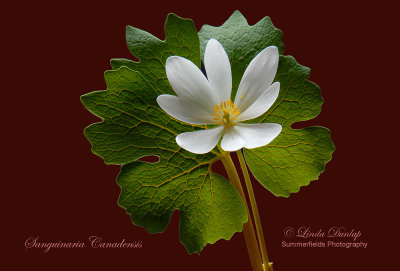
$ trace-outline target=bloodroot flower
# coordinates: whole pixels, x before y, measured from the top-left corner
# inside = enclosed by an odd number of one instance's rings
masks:
[[[216,39],[210,39],[207,44],[204,56],[204,63],[207,75],[207,79],[198,67],[190,61],[182,57],[176,56],[169,57],[166,62],[166,73],[169,81],[177,96],[164,94],[157,97],[157,102],[163,110],[176,119],[194,125],[217,125],[217,127],[179,134],[176,138],[177,145],[192,153],[201,154],[211,151],[218,143],[222,136],[221,147],[224,151],[235,151],[244,147],[250,149],[260,147],[268,144],[279,135],[282,129],[281,124],[271,123],[247,124],[241,122],[261,116],[272,106],[279,94],[280,85],[278,81],[271,85],[277,70],[279,59],[278,47],[270,46],[261,51],[249,64],[240,82],[234,102],[231,101],[232,79],[229,59],[221,44]]]

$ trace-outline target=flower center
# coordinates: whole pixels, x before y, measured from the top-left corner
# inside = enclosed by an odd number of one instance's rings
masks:
[[[227,128],[235,125],[238,118],[237,117],[240,113],[240,112],[230,99],[225,102],[221,102],[221,104],[219,105],[215,104],[214,109],[216,113],[213,113],[215,123],[219,125],[223,125]]]

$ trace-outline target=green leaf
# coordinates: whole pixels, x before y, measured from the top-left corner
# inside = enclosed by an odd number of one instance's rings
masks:
[[[253,123],[265,122],[270,123],[280,123],[283,127],[281,134],[269,145],[256,149],[244,150],[246,161],[251,171],[258,181],[275,195],[287,197],[294,192],[298,192],[301,186],[309,185],[310,181],[318,179],[319,174],[323,172],[326,163],[331,160],[334,146],[330,138],[330,133],[328,129],[321,127],[310,127],[298,130],[290,128],[292,124],[299,121],[305,121],[315,117],[319,114],[323,100],[318,86],[307,80],[310,70],[296,62],[292,56],[281,56],[277,74],[274,81],[279,81],[281,86],[279,97],[272,107],[262,116],[248,122]],[[233,91],[232,98],[234,98],[241,78],[247,66],[254,57],[264,48],[271,45],[277,46],[282,54],[283,46],[281,39],[282,33],[272,25],[270,19],[266,17],[253,26],[248,25],[247,21],[240,12],[236,11],[221,27],[203,26],[199,33],[202,56],[204,52],[205,46],[211,37],[219,40],[227,52],[231,63],[233,78]]]
[[[176,144],[175,137],[182,132],[193,131],[195,127],[177,121],[161,110],[156,101],[157,95],[173,92],[166,78],[164,66],[168,55],[186,52],[186,57],[199,64],[199,43],[196,31],[192,22],[169,14],[166,24],[167,41],[160,41],[144,31],[128,28],[127,34],[129,47],[141,61],[113,60],[114,71],[108,71],[104,74],[108,90],[92,92],[82,96],[81,100],[85,107],[104,121],[87,126],[84,133],[92,145],[92,151],[104,159],[106,164],[123,164],[117,182],[121,189],[119,203],[131,216],[132,222],[145,228],[151,233],[165,231],[174,210],[180,210],[180,240],[186,247],[189,253],[200,252],[207,243],[214,243],[220,239],[230,239],[234,233],[242,230],[243,223],[247,222],[247,214],[245,206],[239,194],[227,180],[221,176],[212,173],[211,166],[216,160],[216,154],[197,155],[183,150]],[[148,163],[136,160],[147,155],[155,155],[159,157],[158,163]]]
[[[308,185],[310,181],[318,179],[319,174],[324,171],[325,163],[331,160],[334,147],[330,138],[330,134],[329,130],[323,127],[308,127],[300,130],[284,129],[280,135],[269,145],[255,149],[245,149],[245,155],[246,161],[249,167],[256,179],[274,194],[277,196],[289,197],[291,193],[299,191],[300,187]]]
[[[168,224],[174,209],[180,209],[180,235],[181,241],[186,247],[189,253],[200,252],[207,243],[212,244],[222,238],[229,240],[234,233],[242,230],[242,224],[247,221],[247,214],[240,196],[230,183],[223,177],[212,173],[209,162],[200,162],[177,153],[168,160],[164,159],[155,164],[140,162],[133,162],[123,166],[116,182],[121,186],[122,190],[118,203],[131,215],[132,220],[135,224],[145,227],[150,233],[163,232]]]
[[[132,54],[138,58],[141,62],[136,62],[126,59],[112,59],[111,62],[113,69],[117,69],[123,65],[141,73],[146,80],[151,84],[153,88],[160,91],[160,93],[175,94],[170,85],[166,76],[165,69],[166,59],[172,55],[182,56],[190,60],[200,68],[200,51],[199,38],[196,29],[192,20],[188,19],[183,19],[173,14],[169,14],[166,20],[165,27],[165,31],[166,41],[161,40],[149,33],[131,26],[127,26],[126,31],[126,37],[127,45]]]

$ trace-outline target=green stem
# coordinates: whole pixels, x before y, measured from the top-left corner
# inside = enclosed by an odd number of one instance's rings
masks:
[[[254,219],[257,233],[258,240],[260,247],[263,263],[264,269],[267,271],[273,271],[272,265],[273,264],[269,262],[263,232],[260,218],[257,205],[249,175],[245,161],[243,156],[241,150],[238,150],[237,153],[246,185]]]
[[[262,258],[261,260],[260,252],[257,241],[251,216],[249,211],[244,193],[240,181],[239,177],[233,162],[230,156],[229,152],[223,152],[221,149],[221,160],[225,168],[228,175],[230,181],[237,191],[238,191],[244,202],[247,210],[248,216],[248,221],[243,226],[243,231],[249,255],[250,260],[254,271],[263,271]]]

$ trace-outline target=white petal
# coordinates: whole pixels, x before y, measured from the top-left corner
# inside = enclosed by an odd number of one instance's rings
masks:
[[[277,69],[279,60],[279,52],[277,47],[273,46],[269,46],[262,51],[251,61],[246,70],[242,78],[238,88],[238,91],[235,98],[235,105],[237,105],[240,112],[244,112],[264,91],[266,89],[270,86],[276,74]]]
[[[166,73],[169,81],[172,87],[178,96],[198,105],[208,111],[212,114],[214,105],[218,103],[219,100],[217,95],[213,93],[210,85],[207,79],[194,63],[184,58],[176,56],[170,56],[166,62]]]
[[[261,123],[259,124],[239,124],[235,126],[236,132],[240,134],[240,136],[244,139],[245,143],[244,147],[250,149],[264,146],[268,144],[274,140],[280,133],[282,129],[282,125],[275,123]]]
[[[279,81],[274,83],[268,89],[263,92],[260,97],[243,112],[238,116],[238,120],[237,121],[239,122],[255,118],[262,115],[263,114],[269,109],[276,100],[279,95],[280,85]]]
[[[229,128],[225,130],[225,133],[222,139],[221,143],[221,147],[223,150],[233,152],[231,151],[236,151],[244,147],[245,143],[244,139],[242,137],[236,130],[237,125]]]
[[[157,102],[162,109],[174,118],[187,123],[199,125],[198,124],[214,124],[213,115],[197,105],[190,102],[182,98],[172,95],[164,94],[157,97]]]
[[[208,153],[210,151],[215,147],[219,140],[222,134],[223,130],[223,126],[212,129],[199,130],[192,132],[188,132],[180,134],[176,137],[176,141],[179,146],[188,151],[193,153],[200,154]]]
[[[244,147],[250,149],[264,146],[268,144],[280,134],[282,127],[280,124],[272,123],[262,123],[260,124],[238,124],[233,126],[226,130],[222,140],[221,145],[222,149],[226,151],[236,151]]]
[[[219,102],[224,102],[231,98],[232,81],[231,68],[230,64],[229,59],[223,47],[218,41],[214,39],[210,39],[207,44],[205,51],[204,58],[204,63],[208,79],[213,90],[219,97]]]

